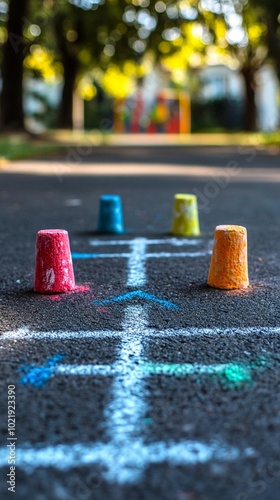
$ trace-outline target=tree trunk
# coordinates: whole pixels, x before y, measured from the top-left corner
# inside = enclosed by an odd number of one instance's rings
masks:
[[[255,69],[249,66],[245,66],[241,69],[241,73],[244,79],[245,87],[245,104],[244,123],[243,127],[245,131],[252,132],[257,131],[257,111],[255,99],[255,90],[256,86],[255,77]]]
[[[65,129],[73,129],[73,97],[74,93],[75,85],[78,69],[78,62],[76,58],[69,55],[65,53],[63,55],[62,62],[64,70],[64,81],[60,106],[58,120],[58,127]]]
[[[278,25],[276,19],[276,15],[275,17],[275,22],[273,22],[271,18],[267,18],[266,20],[267,28],[267,41],[269,52],[269,54],[273,59],[275,63],[276,70],[279,81],[280,81],[280,40],[278,34],[277,36],[277,31]]]
[[[23,66],[25,43],[23,36],[23,32],[24,18],[29,0],[10,0],[9,4],[8,35],[8,39],[4,46],[3,51],[2,73],[3,85],[1,97],[1,126],[2,130],[17,131],[24,131],[23,93]]]
[[[63,27],[65,20],[64,14],[56,14],[54,21],[54,29],[58,47],[61,54],[61,61],[63,66],[64,76],[64,81],[58,117],[58,128],[69,129],[73,129],[73,98],[76,80],[79,68],[78,52],[78,48],[75,43],[69,43],[65,37]]]

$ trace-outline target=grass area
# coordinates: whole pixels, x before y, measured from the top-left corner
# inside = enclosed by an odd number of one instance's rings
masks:
[[[4,136],[0,137],[0,161],[5,162],[5,160],[15,160],[33,158],[52,153],[57,151],[62,147],[55,142],[37,139],[33,139],[26,137],[22,135],[12,135],[10,136]]]
[[[187,145],[200,146],[205,145],[224,146],[231,145],[270,146],[275,146],[280,147],[280,131],[269,133],[225,133],[221,132],[205,133],[195,133],[187,135],[163,134],[114,134],[102,133],[98,131],[84,132],[75,132],[59,130],[49,132],[36,138],[29,137],[28,135],[20,135],[0,136],[0,164],[10,160],[15,160],[44,157],[60,151],[65,148],[86,147],[90,154],[92,148],[101,145],[156,145],[164,147],[170,145]]]
[[[269,133],[264,133],[260,134],[261,138],[262,144],[267,145],[275,145],[280,146],[280,130],[278,131],[277,131]]]

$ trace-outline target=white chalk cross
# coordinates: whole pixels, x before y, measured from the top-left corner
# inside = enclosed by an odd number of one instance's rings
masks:
[[[165,258],[192,258],[203,257],[211,254],[212,242],[205,243],[203,249],[199,251],[165,252],[147,252],[147,248],[151,245],[165,245],[175,247],[182,247],[187,246],[196,247],[204,243],[199,239],[174,238],[159,239],[150,239],[141,237],[128,240],[91,240],[89,244],[94,247],[107,246],[129,246],[129,252],[105,253],[82,253],[72,252],[73,259],[108,258],[124,258],[128,259],[128,271],[127,286],[136,288],[146,284],[146,263],[147,259],[156,258],[154,259]]]

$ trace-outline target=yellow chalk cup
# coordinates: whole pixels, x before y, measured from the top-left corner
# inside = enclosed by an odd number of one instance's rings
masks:
[[[174,201],[173,218],[171,232],[173,235],[180,236],[196,236],[200,235],[199,218],[198,214],[197,197],[191,194],[175,194]]]

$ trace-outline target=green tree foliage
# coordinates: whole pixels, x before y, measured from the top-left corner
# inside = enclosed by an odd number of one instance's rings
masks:
[[[179,82],[187,68],[195,68],[215,62],[228,64],[238,69],[244,78],[247,101],[245,129],[252,130],[256,128],[255,91],[255,76],[257,71],[268,58],[275,62],[280,76],[280,46],[278,0],[160,0],[3,0],[0,15],[0,42],[3,46],[2,72],[4,84],[2,96],[2,126],[23,128],[22,97],[23,68],[34,77],[39,76],[48,80],[63,78],[63,87],[58,126],[72,128],[72,107],[73,93],[76,88],[85,97],[90,99],[95,93],[94,80],[115,97],[125,97],[133,88],[133,79],[140,78],[157,64],[163,65]],[[10,92],[17,96],[17,104],[11,99]]]

